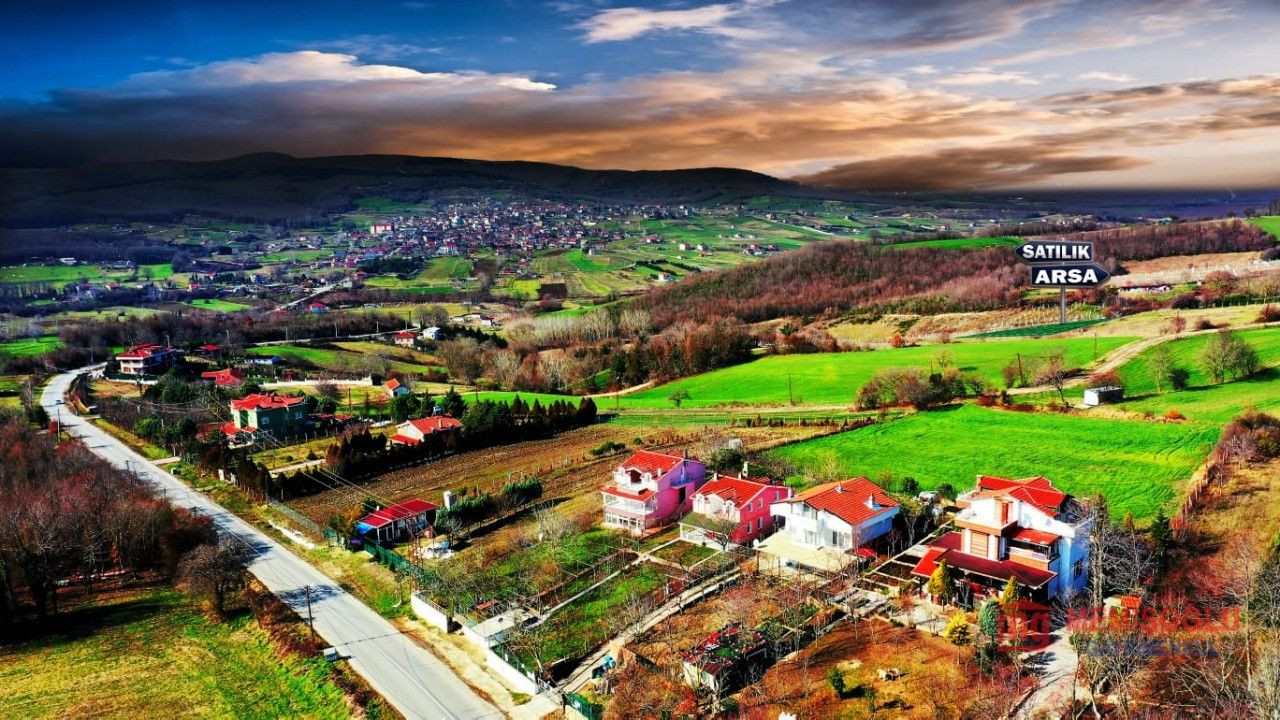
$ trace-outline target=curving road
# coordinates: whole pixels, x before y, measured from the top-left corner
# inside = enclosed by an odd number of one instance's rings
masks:
[[[471,720],[503,717],[499,711],[476,694],[442,662],[310,564],[207,497],[195,491],[63,405],[61,401],[74,376],[82,370],[57,375],[43,391],[41,402],[51,418],[60,420],[63,428],[112,465],[138,474],[177,506],[192,508],[211,517],[223,535],[250,552],[249,571],[305,619],[309,586],[315,631],[349,661],[352,668],[409,720]]]

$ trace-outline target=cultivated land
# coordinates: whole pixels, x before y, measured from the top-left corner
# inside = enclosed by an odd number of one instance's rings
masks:
[[[684,379],[621,397],[622,408],[669,408],[673,405],[668,398],[673,392],[686,391],[690,397],[681,403],[683,407],[819,405],[850,406],[859,388],[878,370],[891,367],[922,367],[927,370],[940,353],[950,354],[955,368],[980,374],[994,385],[1000,386],[1001,368],[1021,357],[1027,365],[1060,349],[1065,350],[1069,367],[1084,367],[1125,344],[1134,338],[1078,338],[986,341],[843,353],[774,356]],[[613,402],[601,402],[602,409]]]
[[[169,588],[120,592],[93,605],[69,611],[61,620],[62,627],[77,628],[76,633],[53,635],[7,647],[0,655],[0,695],[7,717],[40,718],[93,717],[191,717],[214,718],[275,717],[346,718],[350,715],[342,691],[327,679],[328,668],[320,657],[308,660],[277,655],[269,638],[246,613],[221,623],[211,623],[193,609],[183,596]]]
[[[1273,215],[1271,216],[1264,216],[1250,219],[1249,222],[1268,232],[1280,240],[1280,216]]]
[[[914,477],[925,490],[948,482],[960,492],[971,487],[977,474],[1023,477],[1044,475],[1065,491],[1083,498],[1102,491],[1118,517],[1129,511],[1141,522],[1152,518],[1160,507],[1169,513],[1181,499],[1182,487],[1219,437],[1219,429],[1212,426],[1089,417],[1042,412],[1024,413],[966,405],[909,415],[901,419],[782,447],[770,453],[808,473],[833,471],[839,477],[863,475],[876,480],[886,473],[895,478]]]
[[[271,357],[277,355],[292,361],[306,363],[318,369],[349,373],[368,372],[372,365],[371,360],[381,364],[380,359],[368,357],[370,353],[375,353],[384,358],[388,369],[411,374],[427,373],[437,368],[411,360],[391,359],[410,356],[411,351],[397,353],[391,346],[376,343],[376,350],[363,348],[356,350],[343,349],[340,342],[335,348],[317,347],[301,345],[274,345],[249,348],[245,351],[250,355]],[[351,343],[361,346],[365,343]]]

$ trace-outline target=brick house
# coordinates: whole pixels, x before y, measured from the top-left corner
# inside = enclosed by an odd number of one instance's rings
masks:
[[[691,509],[695,492],[706,480],[705,463],[685,457],[648,451],[638,451],[626,460],[615,470],[611,482],[602,489],[602,495],[605,527],[624,530],[634,535],[642,535],[650,530],[671,524]]]

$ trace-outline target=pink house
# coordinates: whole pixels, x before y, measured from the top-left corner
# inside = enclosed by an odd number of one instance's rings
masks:
[[[794,494],[791,488],[770,483],[766,478],[715,476],[695,493],[692,512],[680,521],[681,539],[701,545],[720,543],[727,522],[738,523],[728,537],[728,541],[736,545],[746,545],[769,536],[775,530],[775,519],[770,509],[772,503],[788,499]]]
[[[602,489],[605,527],[625,530],[635,535],[641,535],[651,529],[671,524],[691,509],[695,491],[702,486],[706,478],[705,463],[685,457],[640,450],[622,463],[614,473],[612,481]]]

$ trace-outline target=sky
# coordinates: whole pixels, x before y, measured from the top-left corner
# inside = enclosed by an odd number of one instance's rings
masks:
[[[1010,188],[1205,187],[1231,188],[1280,186],[1280,53],[1273,42],[1280,27],[1280,3],[1273,0],[685,0],[650,2],[470,0],[276,2],[272,1],[51,2],[6,8],[0,28],[0,166],[47,166],[157,159],[206,160],[271,150],[299,156],[380,153],[544,161],[594,168],[659,169],[714,166],[744,168],[813,183],[859,189],[945,190]]]

